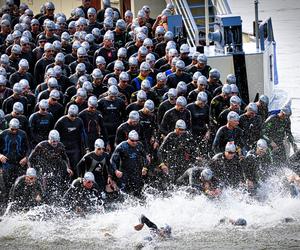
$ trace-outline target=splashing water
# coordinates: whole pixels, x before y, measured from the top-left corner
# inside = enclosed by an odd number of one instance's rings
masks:
[[[201,240],[202,247],[211,248],[225,244],[224,248],[228,247],[241,246],[241,240],[247,246],[255,237],[262,240],[262,245],[269,244],[269,236],[259,234],[271,231],[273,236],[275,230],[285,231],[286,227],[299,229],[298,221],[300,220],[300,199],[293,199],[284,188],[282,173],[272,176],[260,189],[260,194],[267,194],[263,201],[258,201],[238,190],[226,190],[219,200],[211,200],[202,195],[191,195],[183,189],[174,190],[167,198],[155,195],[151,192],[147,192],[145,204],[140,204],[136,199],[129,199],[119,205],[119,209],[109,212],[105,212],[89,215],[84,218],[66,216],[65,209],[42,206],[34,209],[24,214],[19,214],[3,218],[0,228],[0,245],[1,249],[17,246],[24,248],[31,248],[34,244],[44,248],[63,247],[70,247],[76,244],[80,249],[88,246],[109,248],[136,248],[150,232],[146,227],[140,232],[134,231],[133,225],[137,224],[140,215],[145,214],[159,226],[163,226],[166,223],[172,226],[173,232],[173,239],[159,242],[155,242],[155,247],[165,247],[180,248],[184,246],[192,248],[196,247]],[[224,217],[235,218],[246,218],[248,227],[243,228],[230,225],[219,225],[219,220]],[[294,239],[288,244],[300,244]],[[284,223],[287,217],[291,223]],[[153,248],[152,242],[148,247]],[[283,173],[288,174],[288,169]],[[228,246],[224,243],[230,242]]]

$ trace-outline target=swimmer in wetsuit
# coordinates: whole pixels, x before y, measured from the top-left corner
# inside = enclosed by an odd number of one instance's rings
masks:
[[[244,219],[243,218],[233,219],[225,217],[221,219],[220,218],[219,225],[222,224],[229,224],[229,223],[235,226],[245,226],[247,225],[247,221]]]
[[[134,226],[135,230],[140,231],[143,227],[145,223],[150,230],[150,236],[145,238],[147,239],[146,240],[150,241],[154,239],[155,238],[159,237],[160,239],[165,238],[170,238],[171,236],[172,230],[170,226],[166,224],[164,227],[162,227],[158,228],[156,224],[149,220],[145,215],[141,215],[140,220],[140,224],[138,224]]]

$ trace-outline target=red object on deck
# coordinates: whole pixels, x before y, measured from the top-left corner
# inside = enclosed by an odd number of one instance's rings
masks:
[[[100,8],[101,10],[101,1],[99,0],[92,0],[91,3],[91,4],[95,9],[96,7],[97,12]]]

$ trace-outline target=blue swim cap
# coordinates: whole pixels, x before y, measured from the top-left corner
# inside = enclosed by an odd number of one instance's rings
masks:
[[[163,226],[163,229],[165,233],[168,237],[171,235],[172,230],[171,226],[168,225],[168,224],[165,224],[164,228]]]
[[[246,226],[247,225],[247,221],[245,219],[241,218],[237,219],[233,224],[233,225],[240,226]]]

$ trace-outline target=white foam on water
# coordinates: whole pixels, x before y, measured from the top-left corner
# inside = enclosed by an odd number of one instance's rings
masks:
[[[247,230],[254,232],[258,229],[279,227],[283,225],[282,220],[288,217],[294,218],[299,225],[300,217],[300,199],[294,199],[282,190],[281,176],[274,176],[264,185],[265,191],[269,196],[265,202],[254,201],[245,195],[233,190],[228,190],[220,201],[212,201],[203,196],[189,197],[186,193],[179,191],[175,193],[169,198],[155,198],[150,194],[145,205],[128,205],[119,210],[102,214],[101,213],[82,218],[65,219],[64,217],[41,221],[33,221],[22,215],[17,215],[4,218],[0,225],[0,241],[19,239],[23,241],[30,240],[35,243],[44,242],[58,242],[66,239],[72,242],[103,242],[116,248],[118,247],[130,246],[142,241],[143,237],[149,234],[147,227],[139,232],[134,231],[133,225],[138,223],[138,218],[142,212],[160,226],[166,223],[172,226],[175,239],[188,236],[199,232],[212,231],[216,233],[229,231],[234,227],[229,225],[215,227],[220,219],[225,216],[236,218],[242,217],[246,219],[249,225],[244,229],[239,228],[234,230]],[[300,139],[299,126],[299,113],[300,107],[299,98],[300,94],[298,86],[300,78],[299,72],[300,66],[300,52],[297,44],[300,37],[299,15],[300,1],[296,0],[282,1],[277,0],[273,1],[260,1],[260,20],[270,16],[272,17],[274,33],[277,44],[277,58],[280,87],[288,91],[293,100],[292,130],[296,138]],[[230,0],[233,13],[242,15],[243,22],[245,31],[251,31],[254,18],[254,0],[239,1]],[[261,234],[261,238],[268,237]]]
[[[100,213],[89,215],[85,218],[67,218],[61,215],[56,215],[48,220],[38,220],[47,214],[42,209],[28,212],[25,217],[24,214],[7,217],[0,223],[0,238],[12,238],[27,239],[37,242],[57,242],[61,240],[67,240],[74,243],[79,242],[83,243],[98,242],[106,243],[113,242],[114,246],[124,247],[125,246],[133,246],[141,242],[144,237],[149,235],[149,230],[145,226],[143,230],[139,232],[135,231],[133,227],[135,224],[139,223],[138,218],[143,213],[159,226],[163,226],[166,223],[172,226],[174,238],[180,238],[188,233],[195,234],[201,232],[232,229],[235,226],[229,225],[216,226],[221,218],[226,217],[235,219],[240,218],[246,218],[248,225],[244,230],[256,230],[259,228],[271,228],[283,223],[284,218],[292,218],[299,222],[300,218],[299,210],[300,208],[300,199],[291,198],[287,191],[283,191],[282,175],[276,175],[270,178],[262,188],[264,193],[268,194],[268,198],[262,202],[254,200],[244,193],[238,190],[226,190],[223,195],[219,200],[211,200],[204,196],[192,196],[181,190],[174,192],[169,198],[158,197],[148,194],[146,203],[142,205],[135,200],[129,201],[122,205],[120,209],[112,212]],[[35,222],[27,218],[36,218]]]

